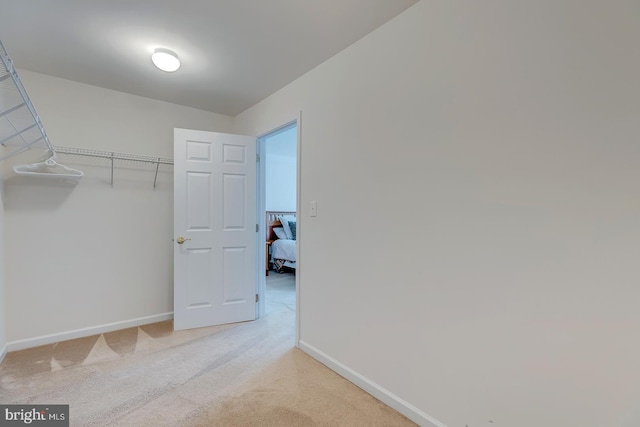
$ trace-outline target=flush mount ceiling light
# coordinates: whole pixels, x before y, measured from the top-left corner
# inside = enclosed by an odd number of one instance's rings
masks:
[[[177,70],[180,66],[180,62],[176,54],[169,49],[161,48],[157,48],[152,55],[152,60],[155,66],[164,71],[169,72],[173,72]]]

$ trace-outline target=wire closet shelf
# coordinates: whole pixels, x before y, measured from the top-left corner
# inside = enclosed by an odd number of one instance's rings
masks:
[[[53,148],[56,153],[66,155],[72,155],[86,157],[106,159],[111,162],[111,185],[113,185],[114,179],[114,161],[118,160],[123,161],[127,161],[151,164],[155,165],[155,174],[153,188],[156,188],[158,174],[160,165],[168,165],[172,166],[174,163],[173,159],[169,158],[115,152],[104,151],[89,149],[75,148],[59,146],[54,146]]]
[[[0,160],[14,156],[33,147],[45,149],[54,153],[43,125],[28,95],[11,59],[1,41],[0,42],[0,88],[0,145],[5,148],[0,154]]]
[[[155,165],[154,189],[156,185],[160,165],[173,165],[173,160],[169,158],[105,151],[57,146],[52,145],[46,133],[45,129],[19,76],[14,64],[1,40],[0,43],[0,113],[0,160],[4,160],[33,148],[43,149],[48,152],[49,158],[43,162],[27,165],[15,166],[14,170],[17,174],[24,175],[56,177],[79,179],[83,176],[83,172],[58,164],[56,160],[57,154],[71,155],[107,159],[111,162],[111,185],[113,185],[114,161],[136,162]]]

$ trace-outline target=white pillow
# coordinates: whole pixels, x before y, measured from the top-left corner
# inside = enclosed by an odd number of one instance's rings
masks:
[[[273,228],[273,230],[276,235],[278,239],[288,239],[286,233],[282,227],[277,227]]]
[[[296,217],[291,215],[279,215],[277,218],[281,223],[287,236],[287,239],[292,240],[293,240],[293,235],[289,226],[288,222],[291,221],[296,221]]]

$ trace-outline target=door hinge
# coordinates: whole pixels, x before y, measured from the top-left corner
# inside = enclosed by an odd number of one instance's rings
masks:
[[[256,300],[255,298],[256,303],[259,302],[259,294],[256,294]]]
[[[259,224],[256,224],[256,232],[260,231],[259,230]]]
[[[260,162],[260,155],[258,154],[256,154],[256,162]]]

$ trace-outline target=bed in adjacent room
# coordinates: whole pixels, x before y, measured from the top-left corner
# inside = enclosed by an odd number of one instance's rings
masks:
[[[269,211],[266,213],[267,233],[267,259],[277,272],[282,273],[288,268],[296,269],[296,238],[297,224],[295,212],[277,212]]]

